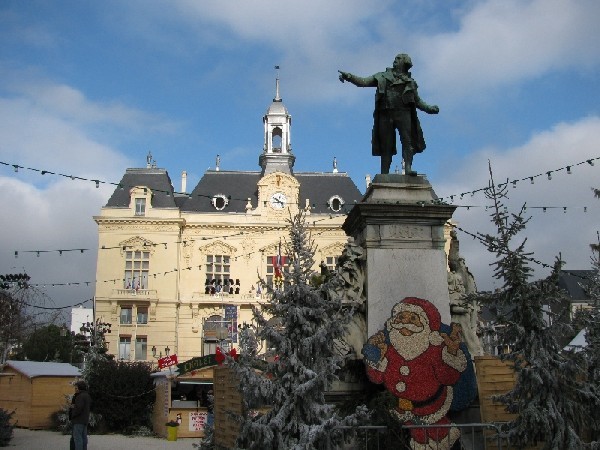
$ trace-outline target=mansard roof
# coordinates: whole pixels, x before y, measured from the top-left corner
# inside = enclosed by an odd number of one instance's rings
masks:
[[[332,196],[338,196],[343,199],[345,207],[343,211],[348,213],[355,203],[360,201],[363,196],[358,189],[350,177],[345,173],[298,173],[296,177],[300,184],[299,203],[302,208],[308,198],[312,208],[311,213],[330,213],[331,211],[328,206],[328,202]]]
[[[259,172],[219,171],[210,171],[206,172],[193,191],[190,199],[185,202],[181,209],[187,212],[214,213],[215,209],[210,202],[213,196],[221,194],[229,198],[229,204],[222,212],[245,213],[247,201],[249,197],[253,208],[257,207],[258,197],[257,184],[261,177]],[[349,176],[345,173],[304,172],[293,175],[300,184],[299,195],[299,206],[304,207],[307,198],[312,206],[311,213],[331,213],[327,203],[330,198],[337,195],[343,199],[347,211],[355,202],[361,201],[362,195]]]
[[[570,270],[564,269],[559,272],[558,286],[566,291],[571,301],[589,301],[590,299],[585,289],[588,287],[594,274],[594,270]]]
[[[130,206],[130,190],[135,186],[147,187],[153,192],[152,203],[153,208],[177,208],[184,212],[209,213],[217,212],[210,201],[213,197],[220,194],[229,198],[229,204],[220,212],[227,213],[245,213],[249,197],[253,208],[257,208],[258,198],[257,184],[261,178],[261,173],[257,171],[207,171],[193,190],[190,197],[175,195],[171,180],[166,170],[154,168],[129,168],[126,172],[105,207],[126,208]],[[355,202],[361,201],[362,195],[350,177],[345,173],[301,172],[293,175],[300,184],[299,195],[299,206],[303,208],[308,198],[312,213],[331,213],[327,202],[334,196],[339,196],[344,202],[344,211],[349,211]]]
[[[129,168],[124,175],[119,184],[108,201],[105,207],[129,207],[130,203],[130,190],[137,186],[148,187],[153,193],[152,206],[159,208],[176,208],[177,206],[173,194],[174,190],[169,175],[165,169],[155,168]]]
[[[253,207],[256,207],[258,195],[257,184],[261,176],[260,172],[224,171],[220,171],[208,170],[204,175],[191,193],[191,197],[183,205],[181,210],[188,212],[208,212],[212,213],[216,212],[210,200],[216,195],[221,194],[227,197],[231,196],[228,206],[222,212],[239,212],[244,213],[248,198],[250,197]]]

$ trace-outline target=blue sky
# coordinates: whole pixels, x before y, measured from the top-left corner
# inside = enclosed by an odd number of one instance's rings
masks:
[[[217,2],[182,0],[160,1],[1,1],[0,11],[0,162],[117,182],[127,167],[143,167],[149,150],[159,166],[168,170],[177,191],[183,169],[188,172],[188,186],[192,188],[219,153],[224,170],[256,170],[263,142],[262,118],[275,93],[275,65],[280,65],[281,95],[293,118],[292,139],[297,171],[330,171],[334,155],[341,171],[347,172],[364,193],[366,174],[377,174],[380,160],[369,155],[374,90],[338,82],[337,69],[367,76],[390,66],[396,53],[409,52],[422,99],[441,108],[438,116],[420,115],[428,149],[415,158],[414,168],[428,177],[440,197],[474,191],[487,185],[489,159],[498,182],[545,174],[509,189],[511,209],[527,203],[532,218],[525,234],[528,249],[548,265],[559,252],[570,269],[590,268],[589,247],[600,227],[600,200],[593,198],[591,186],[600,187],[600,160],[593,166],[583,162],[600,156],[600,45],[600,3],[596,0],[421,0],[239,1]],[[97,247],[97,229],[92,219],[110,196],[111,188],[39,173],[1,165],[0,170],[0,199],[3,209],[0,243],[0,274],[26,270],[36,283],[75,283],[95,280],[95,252],[29,255],[23,251]],[[495,287],[489,264],[493,259],[475,240],[460,232],[461,251],[482,290]],[[465,195],[454,217],[461,227],[471,232],[491,230],[483,194]],[[93,285],[43,289],[47,305],[68,305],[93,296]],[[573,165],[571,176],[564,171],[545,173]]]

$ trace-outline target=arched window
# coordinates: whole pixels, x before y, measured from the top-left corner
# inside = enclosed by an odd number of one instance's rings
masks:
[[[282,132],[281,128],[277,127],[273,129],[272,134],[272,145],[273,153],[282,153]]]

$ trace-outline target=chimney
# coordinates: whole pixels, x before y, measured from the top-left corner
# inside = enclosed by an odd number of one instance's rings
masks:
[[[181,190],[184,193],[186,193],[187,185],[187,173],[184,169],[184,171],[182,171]]]

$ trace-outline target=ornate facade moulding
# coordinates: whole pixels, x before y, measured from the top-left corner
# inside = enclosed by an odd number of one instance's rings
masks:
[[[345,248],[345,245],[341,243],[337,242],[323,247],[319,249],[318,249],[322,255],[327,256],[340,256]]]
[[[237,248],[234,247],[228,244],[223,241],[216,241],[199,247],[198,249],[201,254],[216,254],[229,255],[233,255],[237,252]]]
[[[108,218],[95,216],[94,219],[98,225],[104,226],[125,225],[129,227],[142,225],[147,226],[168,225],[175,226],[181,229],[186,227],[186,219],[175,219],[171,218],[163,219],[150,219],[146,218],[142,219],[138,218]]]
[[[148,251],[152,254],[154,253],[155,247],[157,244],[147,239],[140,236],[136,236],[120,242],[118,244],[121,248],[121,254],[128,250],[143,250]]]

